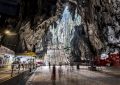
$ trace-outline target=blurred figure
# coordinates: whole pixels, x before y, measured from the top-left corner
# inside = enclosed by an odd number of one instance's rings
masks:
[[[21,65],[19,61],[18,66],[18,73],[19,75]]]
[[[52,75],[51,78],[52,80],[56,80],[56,67],[57,66],[53,65]]]
[[[14,67],[14,63],[11,64],[11,70],[12,68],[11,73],[11,78],[13,75]]]
[[[24,70],[24,61],[21,65],[23,70]]]
[[[74,63],[70,63],[70,70],[72,73],[74,69],[73,64]]]
[[[59,79],[60,81],[63,73],[62,66],[61,63],[59,68],[58,69],[58,73]]]
[[[56,79],[56,67],[54,63],[53,67],[52,74],[51,78],[53,85],[56,85],[56,81],[55,83]]]
[[[51,65],[49,61],[49,69]]]
[[[29,64],[29,72],[32,72],[32,65],[30,61]]]
[[[80,69],[79,64],[79,62],[76,67],[78,71]]]
[[[27,69],[27,62],[24,63],[24,68]]]

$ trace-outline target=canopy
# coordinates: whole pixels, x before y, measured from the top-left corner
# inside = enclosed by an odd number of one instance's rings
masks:
[[[34,52],[23,52],[25,53],[16,54],[19,55],[28,56],[35,57],[36,55],[36,53]]]
[[[6,47],[1,45],[0,48],[0,54],[10,54],[14,55],[15,53],[15,52]]]

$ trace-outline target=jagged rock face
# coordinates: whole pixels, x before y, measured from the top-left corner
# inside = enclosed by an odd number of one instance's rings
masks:
[[[120,11],[119,9],[120,1],[118,0],[77,0],[75,1],[79,3],[75,3],[80,11],[79,12],[81,13],[79,13],[82,17],[82,18],[84,25],[85,29],[86,29],[89,40],[94,50],[96,50],[97,54],[99,54],[99,52],[98,51],[102,49],[106,49],[108,47],[112,48],[116,48],[120,46],[119,41],[120,43],[120,37],[119,32],[120,34],[119,18]]]
[[[27,1],[22,1],[23,6],[20,8],[24,9],[20,11],[23,13],[21,14],[24,19],[23,18],[22,25],[20,27],[20,39],[22,44],[20,44],[21,46],[19,47],[22,47],[21,50],[32,50],[35,45],[40,44],[41,41],[46,33],[47,33],[48,27],[58,19],[63,9],[62,4],[62,0],[38,0],[37,2],[33,0],[32,0],[35,4],[31,3],[33,2]],[[33,11],[31,11],[31,8],[37,10],[37,11],[36,13],[33,9]],[[26,4],[29,4],[29,7],[28,5],[26,9]],[[36,3],[37,6],[35,6]],[[28,2],[30,3],[27,3]]]
[[[111,53],[109,52],[114,52],[115,50],[120,51],[120,34],[119,17],[120,12],[119,8],[120,2],[119,0],[85,0],[69,0],[70,3],[69,3],[71,7],[70,10],[74,19],[75,9],[74,11],[75,7],[78,11],[78,14],[80,14],[82,18],[82,25],[85,27],[83,28],[85,31],[85,35],[78,37],[81,37],[81,39],[77,40],[77,44],[75,41],[76,41],[76,37],[74,36],[75,38],[73,43],[77,46],[73,46],[72,54],[76,56],[77,56],[77,54],[81,55],[81,58],[86,58],[87,60],[87,57],[96,56],[100,55],[102,52]],[[82,29],[80,26],[79,29]]]
[[[20,52],[26,50],[33,50],[33,49],[37,43],[42,44],[42,42],[41,41],[47,32],[50,25],[58,20],[63,11],[64,5],[65,2],[69,2],[70,9],[69,9],[74,20],[75,11],[77,8],[77,12],[81,17],[82,21],[81,25],[84,27],[82,29],[84,29],[85,33],[82,37],[81,35],[81,40],[78,40],[77,49],[81,56],[92,55],[96,56],[107,50],[109,53],[110,49],[117,49],[117,47],[119,51],[120,45],[120,0],[22,0],[21,4],[20,19],[18,24],[16,28],[20,28],[19,31],[17,30],[19,34],[20,42],[19,40],[18,52]],[[81,29],[82,28],[80,26],[79,29]]]

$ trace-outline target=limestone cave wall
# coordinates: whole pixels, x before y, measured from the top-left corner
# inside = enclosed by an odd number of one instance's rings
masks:
[[[12,17],[12,19],[14,22],[14,29],[11,30],[14,30],[18,34],[17,38],[14,38],[13,41],[15,40],[16,41],[15,46],[16,44],[15,51],[18,52],[22,52],[26,50],[33,50],[37,43],[41,43],[40,42],[42,38],[48,31],[49,26],[54,23],[60,18],[64,8],[64,3],[69,2],[71,14],[73,15],[73,19],[74,19],[75,11],[77,8],[77,13],[81,16],[82,22],[80,27],[79,25],[79,28],[80,30],[82,25],[85,32],[84,36],[81,36],[81,40],[78,40],[79,42],[77,46],[78,48],[78,52],[80,52],[80,55],[85,57],[88,55],[96,56],[102,53],[103,52],[108,52],[106,53],[112,52],[116,50],[120,51],[120,5],[120,1],[118,0],[21,0],[20,4],[20,8],[19,17],[16,19]],[[7,20],[12,20],[10,19],[6,18],[4,19]],[[3,42],[6,43],[6,42],[7,41]],[[10,41],[11,43],[13,42],[11,41]],[[75,47],[74,50],[76,49]]]
[[[80,55],[85,57],[85,53],[87,48],[89,52],[86,53],[93,53],[90,55],[95,56],[99,55],[104,52],[108,53],[118,51],[119,53],[120,49],[119,50],[120,46],[120,22],[119,24],[120,17],[119,19],[120,13],[120,1],[118,0],[69,0],[70,4],[78,9],[78,13],[81,15],[82,19],[82,24],[84,27],[85,33],[86,33],[83,40],[80,41],[81,44],[80,44],[79,48],[82,54]]]

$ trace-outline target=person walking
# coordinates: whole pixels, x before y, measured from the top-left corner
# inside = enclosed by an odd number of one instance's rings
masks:
[[[56,81],[55,83],[56,79],[56,68],[55,63],[53,66],[51,78],[53,85],[56,85]]]
[[[51,65],[49,61],[49,69]]]
[[[11,66],[11,78],[13,75],[14,67],[14,63],[12,63]]]
[[[21,66],[21,64],[22,63],[18,62],[18,74],[19,74]]]
[[[52,78],[52,80],[56,80],[56,67],[57,66],[53,65],[52,76],[51,80]]]
[[[24,69],[24,63],[21,64],[23,71]]]

